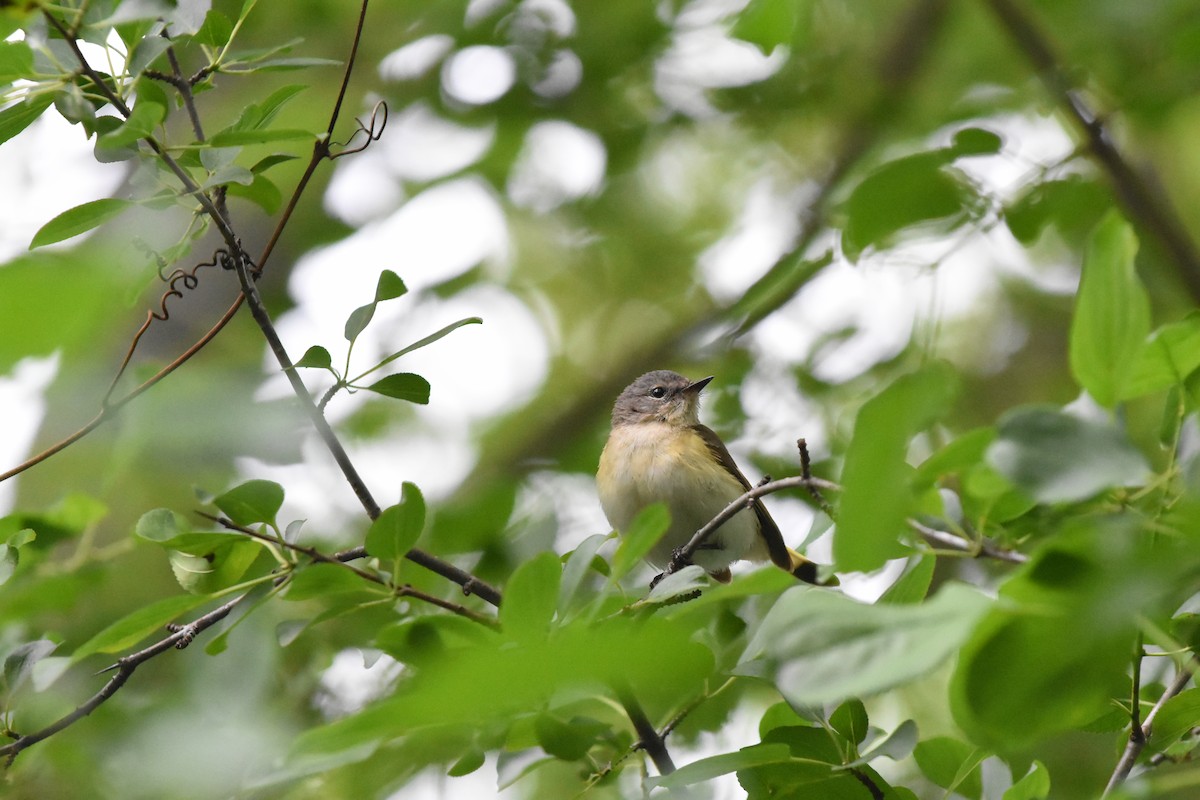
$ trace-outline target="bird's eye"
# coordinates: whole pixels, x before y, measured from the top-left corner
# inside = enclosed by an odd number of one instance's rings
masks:
[[[651,397],[658,398],[663,398],[666,394],[666,389],[661,386],[655,386],[649,393]]]

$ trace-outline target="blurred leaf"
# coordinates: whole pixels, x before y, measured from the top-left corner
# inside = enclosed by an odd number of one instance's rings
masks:
[[[934,784],[971,800],[980,800],[982,793],[982,774],[980,765],[987,755],[985,751],[958,739],[942,736],[923,740],[916,745],[913,756],[922,773]]]
[[[1003,416],[998,425],[998,437],[987,450],[987,460],[999,473],[1041,503],[1073,502],[1084,500],[1112,487],[1138,485],[1149,479],[1150,471],[1145,459],[1120,432],[1110,427],[1077,417],[1053,407],[1034,406],[1014,409]]]
[[[0,144],[6,142],[24,130],[40,117],[53,102],[53,94],[42,94],[28,99],[27,101],[19,102],[0,111]]]
[[[651,778],[646,781],[649,787],[677,788],[711,780],[715,778],[749,768],[769,764],[789,764],[792,760],[791,751],[786,744],[764,744],[750,745],[734,752],[701,758],[682,767],[670,775],[657,778]]]
[[[862,766],[881,757],[886,757],[895,761],[900,761],[911,755],[918,741],[918,731],[916,723],[909,719],[904,721],[890,733],[882,738],[871,742],[869,747],[862,751],[861,756],[845,766],[850,767]]]
[[[302,734],[293,747],[293,758],[303,759],[323,753],[338,753],[373,742],[392,740],[428,724],[484,726],[493,720],[509,719],[513,714],[540,708],[552,697],[578,689],[624,683],[648,707],[673,704],[698,695],[713,665],[708,649],[691,640],[690,630],[651,617],[635,621],[616,617],[594,626],[570,625],[556,629],[550,637],[513,647],[511,642],[457,649],[433,660],[394,694],[353,715]]]
[[[102,630],[75,650],[71,658],[76,663],[93,653],[113,653],[130,648],[146,637],[156,632],[166,635],[164,627],[184,613],[206,602],[209,598],[196,595],[179,595],[166,598],[135,610]]]
[[[620,543],[612,559],[610,580],[615,583],[619,581],[645,557],[666,531],[670,523],[670,515],[665,503],[654,503],[641,510],[631,523],[627,531],[621,531]]]
[[[694,594],[708,585],[709,581],[705,577],[706,573],[703,568],[693,564],[666,576],[653,587],[645,599],[646,603],[667,603],[689,594]]]
[[[1024,750],[1051,734],[1088,725],[1111,710],[1111,698],[1128,694],[1127,672],[1138,620],[1177,606],[1176,594],[1192,586],[1198,567],[1187,543],[1161,537],[1148,548],[1139,520],[1119,518],[1107,520],[1079,517],[1057,531],[1000,588],[1000,598],[962,646],[951,686],[951,707],[957,722],[977,744],[1008,750]]]
[[[1161,752],[1177,741],[1184,735],[1200,724],[1200,689],[1193,688],[1182,692],[1166,701],[1155,718],[1151,731],[1149,746],[1155,750]]]
[[[431,388],[427,380],[421,376],[411,373],[399,373],[387,376],[364,388],[370,391],[389,397],[422,405],[428,405]]]
[[[995,132],[986,128],[968,127],[956,131],[950,149],[956,157],[995,155],[1003,149],[1003,138]]]
[[[1105,217],[1095,231],[1087,249],[1070,333],[1070,366],[1075,379],[1100,404],[1111,408],[1122,395],[1150,330],[1150,313],[1149,298],[1135,271],[1134,262],[1138,240],[1129,225],[1115,212]]]
[[[1071,175],[1059,180],[1040,181],[1019,197],[1005,211],[1005,221],[1016,239],[1023,244],[1031,245],[1038,239],[1047,227],[1053,225],[1073,244],[1083,240],[1112,206],[1111,194],[1094,180],[1078,175]]]
[[[11,702],[11,696],[19,691],[32,674],[34,668],[37,663],[51,654],[58,646],[55,642],[45,639],[39,639],[18,645],[5,656],[3,667],[4,684]]]
[[[863,405],[856,420],[853,437],[847,450],[842,478],[843,492],[833,546],[835,561],[839,571],[870,571],[907,552],[898,540],[906,518],[915,511],[915,502],[910,485],[911,470],[906,461],[909,443],[912,437],[947,413],[957,390],[957,376],[946,364],[936,363],[919,371],[901,377]]]
[[[485,752],[479,748],[471,748],[448,769],[447,774],[450,777],[461,777],[472,773],[482,767],[485,761]]]
[[[789,0],[751,0],[738,15],[731,31],[732,36],[755,45],[765,54],[770,54],[777,46],[790,44],[797,24],[799,10],[798,4]]]
[[[25,41],[5,41],[0,43],[0,85],[7,84],[19,79],[25,79],[33,77],[33,52]]]
[[[558,606],[560,617],[564,617],[596,560],[599,549],[610,537],[602,534],[595,534],[588,537],[575,548],[567,559],[563,567],[559,593]]]
[[[58,242],[86,232],[99,226],[118,215],[131,205],[131,202],[117,198],[106,198],[88,202],[65,211],[53,218],[39,229],[28,246],[33,249]]]
[[[371,587],[361,578],[345,568],[335,564],[325,563],[316,563],[294,570],[288,584],[284,598],[290,601],[300,601],[341,594],[369,591]]]
[[[537,715],[535,722],[535,731],[538,743],[547,753],[565,761],[575,761],[584,757],[597,741],[598,737],[608,732],[609,727],[594,720],[573,719],[569,721],[564,721],[554,714],[548,712]]]
[[[264,523],[276,528],[276,516],[282,505],[284,498],[283,486],[271,481],[255,479],[243,483],[227,491],[214,499],[213,504],[228,516],[231,521],[238,525],[248,526],[258,523]]]
[[[982,462],[987,449],[996,436],[995,428],[987,427],[974,429],[956,437],[920,464],[913,477],[914,491],[921,491],[937,485],[940,478],[965,472]]]
[[[271,129],[267,130],[254,129],[250,130],[224,131],[216,134],[209,140],[208,144],[214,147],[229,147],[254,145],[286,141],[312,141],[316,139],[316,135],[309,131],[298,129]]]
[[[1050,775],[1045,766],[1039,761],[1034,761],[1033,765],[1029,772],[1011,786],[1004,794],[1002,800],[1047,800],[1051,786]]]
[[[221,534],[221,539],[206,547],[196,547],[169,550],[168,558],[172,571],[181,587],[190,592],[201,595],[209,595],[230,587],[239,581],[262,552],[261,543],[243,537]]]
[[[1194,312],[1181,321],[1163,326],[1153,332],[1143,344],[1131,368],[1128,378],[1118,399],[1127,400],[1183,384],[1187,378],[1200,369],[1200,313]]]
[[[873,694],[902,684],[934,669],[960,647],[991,603],[985,596],[960,583],[948,583],[931,599],[919,605],[866,605],[819,588],[797,587],[783,594],[767,613],[744,654],[738,674],[759,674],[760,664],[746,663],[759,658],[785,698],[794,705],[809,706]]]
[[[937,561],[935,556],[929,554],[912,558],[902,574],[879,598],[878,603],[903,605],[922,602],[928,594]]]
[[[520,565],[514,572],[504,589],[504,599],[499,612],[500,621],[504,631],[518,641],[536,640],[545,638],[556,608],[562,573],[562,565],[556,554],[546,550]]]
[[[979,204],[973,187],[961,173],[949,166],[957,155],[952,149],[931,151],[902,157],[877,167],[853,189],[844,206],[846,221],[842,234],[842,250],[852,262],[869,248],[883,249],[889,246],[901,231],[918,225],[933,226],[936,222],[939,232],[944,232],[965,219]]]

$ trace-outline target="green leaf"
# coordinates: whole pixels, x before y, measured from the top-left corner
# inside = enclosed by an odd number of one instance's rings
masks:
[[[1143,396],[1182,384],[1200,367],[1200,313],[1192,312],[1184,320],[1163,326],[1150,335],[1139,352],[1118,400],[1125,400]]]
[[[312,346],[306,350],[300,360],[296,362],[295,366],[299,368],[315,368],[328,370],[332,370],[332,361],[329,352],[324,348],[320,346]]]
[[[840,734],[850,745],[857,745],[863,741],[868,733],[869,723],[867,712],[862,702],[854,697],[842,703],[830,716],[829,721],[831,727]]]
[[[763,744],[750,745],[734,752],[701,758],[682,767],[672,774],[658,778],[651,778],[646,781],[648,788],[660,787],[667,788],[675,788],[710,781],[720,776],[755,767],[774,764],[787,764],[792,761],[791,750],[786,744],[777,743]]]
[[[790,0],[751,0],[739,14],[731,32],[732,36],[755,45],[765,54],[772,52],[777,46],[790,44],[797,25],[798,17],[798,4]]]
[[[1149,745],[1155,750],[1160,752],[1169,747],[1200,723],[1200,688],[1193,688],[1182,692],[1164,703],[1153,723]]]
[[[458,328],[471,324],[482,324],[482,319],[478,317],[472,317],[459,320],[444,327],[435,333],[425,337],[387,357],[374,366],[370,371],[374,371],[388,364],[406,354],[434,343]]]
[[[982,750],[960,740],[945,736],[931,738],[917,743],[913,753],[915,761],[926,778],[939,787],[956,793],[972,800],[980,800],[982,793],[982,776],[980,765],[987,754]]]
[[[154,544],[167,545],[174,543],[185,532],[183,519],[170,509],[160,508],[145,513],[139,518],[134,531],[136,536]]]
[[[472,747],[462,756],[448,769],[447,774],[450,777],[461,777],[472,773],[482,767],[485,761],[485,751],[477,747]]]
[[[1194,585],[1196,568],[1192,543],[1161,537],[1148,548],[1142,519],[1118,517],[1077,517],[1046,540],[1000,588],[1000,598],[962,645],[949,691],[954,718],[974,743],[1000,750],[1022,752],[1056,732],[1086,727],[1112,710],[1112,698],[1128,695],[1128,663],[1139,621],[1176,607],[1178,586]]]
[[[854,262],[867,248],[882,249],[891,245],[903,231],[917,226],[937,232],[948,231],[982,206],[968,180],[958,171],[948,166],[959,155],[950,148],[905,156],[877,167],[853,189],[844,206],[846,221],[842,234],[842,251]]]
[[[209,9],[200,28],[193,36],[193,41],[202,44],[217,48],[224,47],[229,41],[233,33],[233,25],[229,18],[215,9]]]
[[[581,719],[563,720],[554,714],[546,712],[538,715],[534,723],[534,731],[539,745],[549,754],[561,760],[574,761],[582,759],[602,735],[609,733],[609,728],[595,720]]]
[[[937,559],[932,555],[924,555],[911,559],[903,574],[883,594],[877,602],[884,604],[906,604],[919,603],[924,600],[929,591]]]
[[[344,567],[329,563],[315,563],[295,571],[288,583],[285,599],[292,601],[301,601],[319,597],[329,597],[335,595],[370,591],[370,587],[358,576]]]
[[[53,95],[48,93],[29,98],[26,102],[20,102],[0,111],[0,144],[4,143],[24,130],[40,117],[53,102]]]
[[[118,198],[105,198],[88,202],[67,210],[56,216],[40,228],[34,236],[30,244],[30,250],[65,240],[93,229],[118,215],[134,203]]]
[[[161,600],[138,609],[105,628],[74,651],[72,658],[76,664],[85,657],[95,653],[112,653],[127,649],[153,633],[163,631],[164,626],[186,612],[202,604],[210,598],[196,595],[179,595]]]
[[[100,136],[96,145],[105,149],[116,149],[130,145],[140,139],[149,138],[166,117],[166,108],[158,103],[141,99],[131,110],[129,118],[117,128]]]
[[[1027,774],[1017,781],[1004,793],[1002,800],[1047,800],[1051,787],[1050,775],[1046,767],[1039,761],[1034,761],[1031,769]]]
[[[569,608],[596,560],[598,550],[610,537],[602,534],[595,534],[588,537],[575,548],[567,559],[563,568],[557,605],[560,616],[564,616]]]
[[[618,582],[646,556],[666,531],[670,521],[670,515],[665,503],[654,503],[641,510],[630,524],[628,530],[621,532],[621,541],[612,559],[610,580],[614,583]]]
[[[545,638],[556,609],[562,574],[562,565],[557,555],[551,551],[544,551],[521,565],[515,570],[504,589],[504,599],[499,612],[499,617],[503,630],[519,642]]]
[[[793,705],[812,706],[881,692],[929,672],[958,650],[991,603],[985,596],[961,583],[946,583],[931,600],[915,605],[867,605],[835,593],[809,587],[796,587],[783,594],[770,609],[746,649],[737,674],[765,674],[773,679],[783,696]],[[761,663],[748,663],[752,659],[761,659]]]
[[[910,484],[911,470],[906,460],[910,438],[947,413],[957,390],[957,380],[954,372],[945,364],[935,363],[917,372],[903,376],[865,403],[859,412],[851,441],[846,454],[842,480],[844,489],[833,544],[834,557],[839,571],[868,571],[881,567],[887,560],[906,554],[899,540],[906,518],[915,512],[915,498]]]
[[[1112,193],[1095,179],[1077,175],[1070,175],[1063,179],[1037,182],[1004,211],[1005,221],[1016,239],[1026,246],[1037,241],[1047,227],[1053,225],[1073,247],[1084,243],[1090,233],[1114,204]]]
[[[697,565],[692,564],[664,577],[651,590],[643,602],[650,603],[666,603],[689,594],[695,594],[709,584],[705,570]]]
[[[23,41],[6,41],[0,43],[0,85],[8,84],[17,79],[25,79],[33,77],[33,52],[27,43]]]
[[[364,388],[370,391],[389,397],[422,405],[428,404],[431,388],[427,380],[421,376],[411,373],[399,373],[387,376]]]
[[[395,561],[402,558],[416,543],[424,529],[426,514],[426,506],[419,488],[411,482],[403,482],[400,503],[383,510],[368,530],[365,543],[367,551],[370,555],[383,561]]]
[[[265,523],[274,527],[276,523],[276,516],[282,505],[284,498],[284,489],[279,484],[271,481],[256,479],[241,484],[231,489],[214,499],[213,503],[237,525],[248,526],[257,523]]]
[[[1070,333],[1069,354],[1072,373],[1079,384],[1101,405],[1112,407],[1122,395],[1150,330],[1150,311],[1149,298],[1133,267],[1138,241],[1130,226],[1114,211],[1106,216],[1094,232],[1087,249]]]
[[[377,304],[383,301],[400,297],[407,292],[407,288],[401,278],[395,273],[390,270],[383,270],[378,279],[374,300],[370,303],[354,310],[347,319],[344,335],[348,341],[353,342],[367,326],[373,317]]]
[[[881,757],[886,757],[895,761],[900,761],[908,757],[912,752],[918,741],[918,731],[916,723],[909,719],[904,721],[886,736],[871,743],[870,747],[863,751],[859,758],[843,766],[848,768],[861,766]]]
[[[202,536],[211,537],[208,543],[169,551],[168,558],[172,571],[181,587],[194,594],[207,595],[223,590],[237,583],[261,553],[263,547],[259,542],[235,535],[219,534],[208,534]]]
[[[1043,503],[1074,502],[1084,500],[1112,487],[1138,485],[1149,479],[1150,469],[1144,458],[1122,433],[1108,426],[1080,418],[1049,406],[1033,406],[1011,410],[1000,419],[997,438],[988,449],[986,459],[999,473],[1036,500]]]
[[[956,157],[991,155],[999,153],[1003,147],[1003,140],[1000,135],[986,128],[969,127],[958,130],[954,135],[951,150]]]

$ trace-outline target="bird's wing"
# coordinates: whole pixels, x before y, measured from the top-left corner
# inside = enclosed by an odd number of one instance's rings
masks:
[[[781,568],[791,572],[792,566],[791,553],[786,545],[778,528],[763,504],[756,499],[753,503],[753,509],[757,517],[761,534],[765,542],[772,562]],[[738,468],[731,455],[717,434],[705,425],[698,424],[692,427],[703,440],[711,453],[726,471],[731,475],[748,491],[753,487]]]

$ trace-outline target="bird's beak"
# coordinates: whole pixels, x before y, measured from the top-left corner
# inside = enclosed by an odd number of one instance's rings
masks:
[[[694,382],[684,388],[683,392],[687,394],[697,395],[707,384],[713,380],[714,376],[709,376]]]

